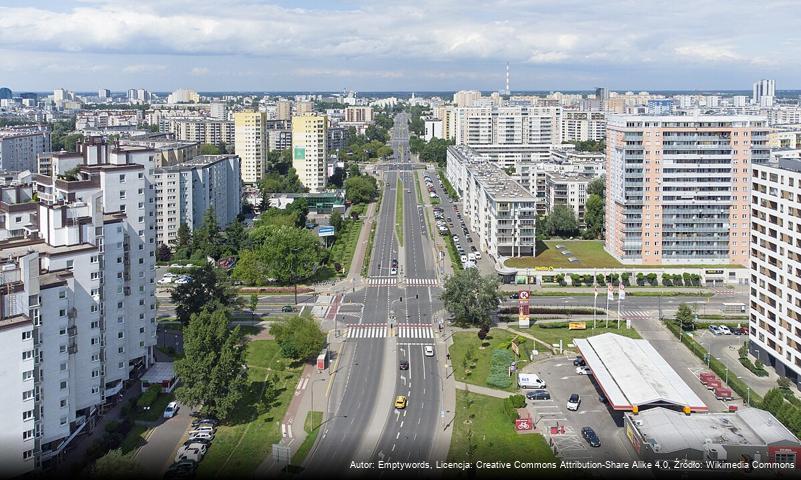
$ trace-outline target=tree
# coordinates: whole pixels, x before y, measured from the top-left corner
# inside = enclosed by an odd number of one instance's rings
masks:
[[[188,282],[177,286],[171,294],[171,299],[175,306],[177,319],[184,324],[188,323],[192,315],[198,313],[209,303],[217,302],[223,306],[229,306],[235,304],[235,297],[224,273],[210,264],[205,264],[201,267],[193,268],[190,272]]]
[[[343,224],[343,219],[341,213],[338,211],[334,211],[331,215],[329,221],[330,225],[334,227],[337,234],[341,231]]]
[[[587,198],[585,206],[585,217],[586,230],[588,239],[597,239],[601,238],[604,230],[605,214],[605,210],[604,201],[602,197],[596,194],[590,194]]]
[[[220,149],[217,145],[211,144],[202,144],[200,147],[200,155],[219,155],[222,153]]]
[[[157,261],[166,262],[170,261],[172,257],[172,253],[169,247],[165,244],[159,244],[156,256],[157,256]]]
[[[328,178],[328,184],[337,188],[342,188],[345,180],[346,174],[345,170],[341,167],[335,167],[334,172],[332,176]]]
[[[179,249],[183,248],[187,248],[191,246],[192,238],[192,234],[187,224],[185,223],[181,223],[177,231],[176,240],[176,248]]]
[[[238,255],[239,252],[247,243],[248,236],[244,226],[241,221],[238,220],[231,223],[224,231],[224,239],[222,249],[224,255]]]
[[[361,175],[361,173],[358,164],[355,162],[353,162],[349,164],[348,169],[348,177],[357,177]]]
[[[175,362],[176,376],[181,379],[181,384],[176,390],[176,398],[183,403],[194,407],[201,406],[205,412],[223,419],[230,414],[247,389],[248,381],[245,355],[246,349],[246,342],[239,327],[228,329],[231,318],[229,310],[218,307],[206,308],[193,316],[187,327],[183,331],[184,357]]]
[[[368,203],[374,199],[378,192],[377,183],[374,177],[367,175],[362,175],[348,178],[345,183],[346,195],[346,199],[351,201],[353,203]]]
[[[392,155],[394,152],[392,148],[386,145],[383,145],[377,149],[376,156],[380,158],[386,158]]]
[[[676,324],[680,326],[683,330],[687,331],[691,331],[695,329],[695,314],[691,308],[687,304],[683,303],[679,305],[677,312],[675,316],[675,320]]]
[[[576,235],[578,232],[578,224],[573,209],[566,205],[556,205],[548,217],[547,226],[548,231],[551,236],[571,237]]]
[[[597,195],[603,199],[605,196],[605,178],[602,174],[602,176],[596,178],[589,182],[587,186],[587,195]]]
[[[210,257],[216,259],[220,259],[221,247],[221,242],[220,229],[218,225],[214,208],[210,207],[205,211],[202,225],[193,233],[193,256],[199,252],[205,257]]]
[[[132,456],[123,454],[120,448],[110,451],[96,460],[90,471],[90,478],[102,479],[111,478],[141,478],[143,473],[138,463],[134,460]]]
[[[308,315],[290,317],[287,321],[273,323],[270,329],[270,334],[274,337],[276,342],[281,350],[283,356],[298,361],[303,361],[314,357],[319,354],[325,344],[325,335],[312,317]]]
[[[485,326],[491,324],[491,316],[497,309],[502,297],[499,291],[498,279],[490,275],[481,277],[477,269],[471,268],[459,271],[447,279],[445,283],[445,290],[441,296],[447,311],[460,323]]]
[[[252,315],[252,318],[255,318],[255,312],[258,306],[258,303],[259,299],[257,294],[255,293],[254,293],[250,295],[249,300],[248,306],[251,311]]]

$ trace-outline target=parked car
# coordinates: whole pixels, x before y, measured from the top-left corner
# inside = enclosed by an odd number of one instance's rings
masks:
[[[409,368],[409,362],[404,360],[402,360],[401,362],[400,360],[399,366],[400,370],[408,370]]]
[[[208,418],[204,418],[202,419],[198,419],[193,421],[192,423],[192,427],[198,427],[196,426],[207,425],[216,428],[219,422],[215,419]]]
[[[193,444],[202,444],[206,446],[207,448],[211,445],[212,441],[208,439],[200,439],[199,438],[192,440],[188,440],[183,443],[183,446],[187,446],[187,447]]]
[[[582,366],[586,365],[586,363],[582,356],[577,356],[573,361],[573,365],[576,366]]]
[[[715,335],[721,335],[722,333],[717,325],[710,325],[708,328],[710,332],[711,332]]]
[[[171,465],[164,474],[164,479],[170,479],[189,478],[193,477],[197,467],[197,462],[190,460],[182,460]]]
[[[215,432],[216,428],[214,426],[207,424],[198,424],[200,425],[193,426],[192,432]]]
[[[519,292],[514,292],[509,295],[510,300],[511,299],[519,299]]]
[[[390,273],[392,275],[397,275],[398,271],[396,267],[392,267]]]
[[[468,260],[468,259],[464,254],[460,255],[460,259],[462,264],[466,263]]]
[[[727,326],[723,325],[718,326],[718,327],[721,333],[725,335],[731,335],[732,333],[730,329]]]
[[[175,461],[179,462],[183,460],[191,460],[199,463],[202,459],[204,454],[199,448],[191,447],[182,447],[178,452],[175,457]]]
[[[460,239],[458,235],[453,235],[453,238],[454,242],[460,243]]]
[[[580,395],[575,393],[569,397],[569,398],[565,407],[569,410],[573,411],[577,411],[579,407],[581,402]]]
[[[587,366],[580,366],[576,367],[576,373],[580,375],[591,375],[592,373],[591,369]]]
[[[407,404],[407,397],[402,395],[398,396],[397,396],[394,403],[394,407],[397,409],[402,409],[406,408]]]
[[[171,401],[164,410],[163,417],[168,419],[174,417],[177,412],[179,409],[178,403],[174,401]]]
[[[534,390],[526,392],[526,398],[530,400],[550,400],[551,398],[550,393],[546,390]]]
[[[475,256],[477,260],[480,260],[481,258],[481,253],[479,251],[475,251]]]
[[[294,307],[291,305],[286,305],[282,307],[281,311],[284,313],[290,313],[294,311]]]
[[[213,440],[215,436],[214,432],[203,431],[199,431],[191,430],[188,434],[188,440],[200,439],[204,439]]]
[[[424,352],[425,356],[432,357],[434,356],[434,351],[433,346],[429,345],[426,345],[424,348]]]
[[[595,431],[590,427],[582,427],[582,436],[588,443],[592,447],[600,447],[600,440],[597,435]]]

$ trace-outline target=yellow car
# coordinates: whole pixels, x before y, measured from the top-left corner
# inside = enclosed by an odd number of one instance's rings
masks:
[[[402,409],[406,408],[407,404],[407,397],[402,395],[396,397],[394,405],[396,409]]]

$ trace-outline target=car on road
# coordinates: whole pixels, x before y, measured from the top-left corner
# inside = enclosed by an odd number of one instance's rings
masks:
[[[573,361],[573,365],[576,366],[582,366],[586,365],[586,363],[582,356],[577,356]]]
[[[526,398],[530,400],[550,400],[551,398],[550,393],[546,390],[535,390],[526,392]]]
[[[580,405],[581,401],[580,395],[576,393],[573,393],[569,398],[566,405],[566,408],[571,411],[577,411]]]
[[[710,332],[714,334],[715,335],[721,335],[722,333],[717,325],[710,325],[708,328]]]
[[[190,460],[183,460],[175,463],[170,466],[165,473],[163,478],[168,479],[190,478],[193,477],[197,468],[197,462]]]
[[[168,419],[174,417],[178,411],[179,409],[178,403],[175,401],[171,401],[166,407],[163,414],[163,417]]]
[[[727,326],[723,325],[718,326],[718,327],[721,333],[725,335],[731,335],[732,333],[730,329]]]
[[[458,235],[453,235],[453,238],[454,242],[460,243],[460,239]]]
[[[294,307],[290,305],[283,305],[281,311],[283,313],[290,313],[294,311]]]
[[[390,273],[392,275],[397,275],[398,271],[396,267],[392,267]]]
[[[477,251],[475,251],[475,256],[477,260],[480,260],[481,258],[481,253]]]
[[[424,348],[424,352],[425,356],[432,357],[434,356],[434,351],[433,346],[429,345],[426,345]]]
[[[576,367],[576,373],[580,375],[592,375],[592,373],[591,369],[587,366],[580,366]]]
[[[404,360],[402,360],[401,362],[400,360],[399,366],[400,370],[408,370],[409,368],[409,362]]]
[[[460,255],[460,259],[462,264],[466,263],[468,260],[467,256],[463,255]]]
[[[509,295],[510,300],[511,299],[519,299],[519,292],[514,292]]]
[[[595,431],[590,427],[583,427],[581,431],[583,438],[587,441],[590,446],[595,448],[600,447],[601,443],[599,438]]]
[[[466,238],[466,239],[468,243],[472,243],[473,241],[472,237],[468,235]]]
[[[405,409],[407,405],[407,397],[402,395],[398,395],[400,396],[397,396],[394,403],[394,407],[397,409]]]

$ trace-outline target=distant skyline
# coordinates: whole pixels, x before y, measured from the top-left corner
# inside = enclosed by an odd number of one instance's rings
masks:
[[[507,60],[510,64],[512,91],[589,90],[600,85],[616,90],[748,90],[758,78],[775,78],[778,91],[801,88],[801,65],[794,61],[801,53],[801,37],[787,34],[795,30],[794,1],[686,0],[631,1],[451,0],[398,2],[355,0],[323,1],[193,0],[117,0],[41,1],[3,0],[0,10],[0,85],[19,91],[47,91],[60,87],[81,91],[139,88],[162,92],[186,87],[201,91],[447,91],[463,89],[502,90]]]

